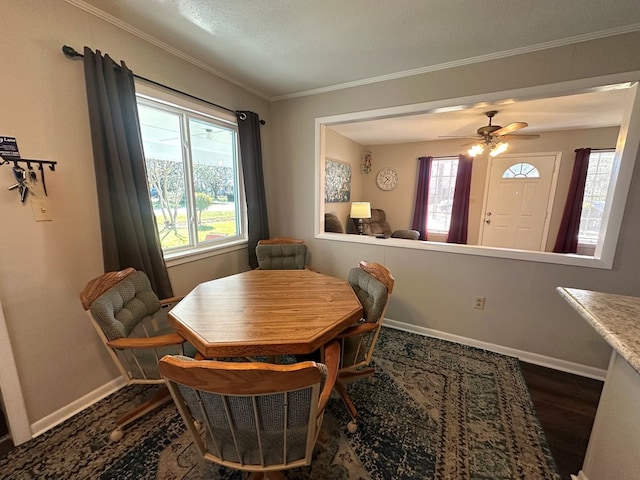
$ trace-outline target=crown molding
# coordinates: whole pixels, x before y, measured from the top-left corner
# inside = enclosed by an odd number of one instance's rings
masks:
[[[216,69],[210,65],[197,59],[174,47],[128,24],[81,0],[64,0],[68,3],[92,15],[153,45],[191,64],[223,79],[265,100],[270,100],[267,95],[239,81]]]
[[[489,61],[574,44],[607,37],[640,31],[640,23],[571,37],[564,39],[541,43],[537,44],[469,58],[387,74],[354,81],[294,93],[271,97],[271,102],[321,94],[349,88],[367,85],[429,73],[467,65]]]

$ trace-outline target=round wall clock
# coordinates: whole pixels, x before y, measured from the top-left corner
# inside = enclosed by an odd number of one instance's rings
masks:
[[[382,168],[378,173],[376,177],[376,183],[379,188],[386,191],[394,189],[398,183],[398,173],[392,168]]]

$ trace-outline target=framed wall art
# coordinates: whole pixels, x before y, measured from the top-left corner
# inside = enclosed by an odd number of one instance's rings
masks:
[[[327,159],[325,161],[325,203],[331,203],[350,202],[351,175],[351,165],[337,160]]]

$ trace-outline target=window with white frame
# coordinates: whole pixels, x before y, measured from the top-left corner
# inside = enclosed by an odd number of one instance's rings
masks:
[[[138,110],[144,150],[148,185],[162,247],[165,257],[212,249],[242,240],[244,232],[244,197],[241,185],[236,121],[234,117],[211,107],[184,99],[166,92],[137,93]]]
[[[448,233],[451,221],[452,206],[458,167],[458,157],[442,157],[444,158],[433,159],[431,164],[429,188],[427,222],[428,233],[444,234]]]
[[[602,150],[600,151],[591,151],[589,158],[585,188],[583,199],[581,216],[578,237],[578,243],[581,245],[589,245],[594,246],[598,243],[605,206],[610,187],[614,163],[615,150]]]
[[[521,162],[510,166],[503,172],[502,178],[539,178],[540,174],[537,168],[530,164]]]

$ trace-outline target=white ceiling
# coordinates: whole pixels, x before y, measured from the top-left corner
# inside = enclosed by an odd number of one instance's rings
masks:
[[[514,122],[525,122],[529,125],[514,134],[540,134],[551,131],[609,127],[620,127],[629,99],[628,83],[614,88],[564,96],[517,101],[511,98],[503,102],[482,102],[477,105],[457,106],[464,108],[435,113],[433,112],[333,125],[332,129],[362,145],[375,145],[440,140],[445,140],[445,136],[474,136],[478,128],[487,125],[489,120],[484,113],[493,110],[498,112],[492,120],[492,125],[505,126]],[[472,139],[462,139],[461,144],[474,143]]]
[[[70,3],[210,71],[267,99],[276,100],[326,91],[522,53],[599,37],[640,30],[640,7],[637,0],[274,0],[65,0]],[[493,122],[504,126],[513,121],[527,121],[530,125],[522,134],[548,128],[535,116],[551,106],[514,104],[470,110],[466,119],[457,115],[438,117],[439,135],[468,135],[487,122],[482,112],[493,109],[500,111]],[[380,132],[402,132],[384,141],[406,141],[418,131],[425,132],[424,119],[414,117],[411,123],[381,123],[382,130],[368,126],[374,137],[358,137],[363,144],[373,144],[369,139],[380,138]],[[603,102],[609,106],[609,100],[593,98],[590,108],[597,104],[601,117],[587,116],[606,124]],[[566,118],[570,111],[567,103],[561,112]],[[565,128],[569,128],[570,120],[564,118]],[[99,50],[101,45],[87,45]]]

